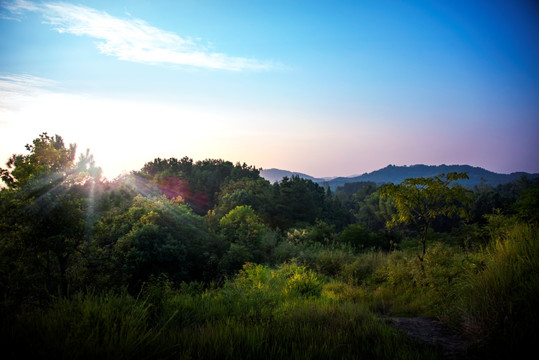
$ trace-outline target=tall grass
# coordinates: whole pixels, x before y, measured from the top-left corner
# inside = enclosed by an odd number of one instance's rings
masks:
[[[10,321],[10,328],[2,327],[2,338],[6,341],[2,350],[7,358],[81,359],[98,358],[130,359],[135,358],[143,359],[160,357],[166,349],[159,344],[160,329],[149,325],[149,305],[126,294],[111,294],[101,295],[79,294],[70,299],[62,298],[55,299],[48,308],[29,310],[17,315],[15,320]]]
[[[9,343],[1,349],[6,358],[19,358],[25,356],[32,358],[79,359],[91,358],[142,359],[180,358],[185,359],[352,359],[365,358],[388,359],[438,359],[437,351],[414,342],[376,317],[363,306],[353,302],[329,296],[325,288],[327,284],[322,276],[300,265],[289,263],[274,269],[259,265],[249,264],[234,278],[229,280],[221,287],[203,289],[185,286],[176,290],[167,285],[167,281],[158,281],[148,285],[138,299],[127,294],[77,295],[70,299],[55,299],[47,309],[19,313],[9,326],[2,325],[2,338]]]
[[[535,345],[539,331],[539,240],[538,231],[527,225],[521,224],[516,224],[499,234],[486,248],[482,253],[483,257],[481,266],[477,269],[470,271],[460,285],[462,300],[460,306],[463,329],[476,340],[479,347],[501,357],[514,356]]]
[[[343,265],[338,277],[341,282],[331,285],[334,294],[338,294],[338,298],[351,299],[368,307],[373,311],[386,315],[413,316],[440,316],[453,306],[458,295],[453,289],[456,282],[462,276],[469,265],[468,255],[456,247],[437,242],[430,245],[427,251],[422,268],[415,251],[372,252],[359,254],[353,262]]]
[[[170,333],[174,338],[172,342],[179,344],[180,358],[221,359],[355,359],[363,358],[382,359],[412,359],[416,358],[437,359],[437,354],[433,349],[423,348],[392,328],[386,325],[361,308],[349,303],[338,306],[311,301],[287,301],[272,318],[259,322],[247,321],[237,318],[231,317]]]

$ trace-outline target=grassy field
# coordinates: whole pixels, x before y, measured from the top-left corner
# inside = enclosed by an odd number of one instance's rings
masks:
[[[301,263],[293,261],[274,267],[249,263],[235,276],[219,284],[174,284],[165,277],[155,278],[146,284],[137,296],[118,290],[103,293],[79,292],[69,297],[52,298],[46,306],[27,306],[11,314],[3,307],[2,333],[4,358],[20,358],[27,356],[35,358],[80,359],[90,358],[141,359],[173,358],[190,359],[440,359],[440,350],[417,343],[381,320],[385,316],[437,316],[455,329],[466,335],[470,342],[469,358],[499,357],[522,353],[537,336],[539,293],[539,233],[530,226],[517,223],[497,229],[491,243],[472,251],[438,241],[430,245],[422,271],[413,249],[385,252],[347,253],[341,249],[326,247]]]

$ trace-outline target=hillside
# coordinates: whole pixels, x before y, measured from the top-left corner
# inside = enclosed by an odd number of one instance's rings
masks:
[[[296,175],[302,178],[308,179],[318,183],[326,181],[326,179],[313,177],[306,174],[295,172],[289,171],[272,168],[270,169],[265,169],[260,172],[261,176],[272,183],[280,181],[285,177],[289,178],[294,175]]]
[[[280,179],[284,176],[298,175],[304,178],[309,179],[318,183],[327,183],[333,190],[346,183],[371,181],[380,184],[392,182],[399,183],[407,178],[416,177],[431,177],[442,173],[457,172],[466,172],[470,179],[460,183],[465,186],[471,188],[484,182],[489,185],[494,186],[514,181],[524,176],[532,178],[539,177],[539,174],[531,174],[523,172],[517,172],[509,174],[500,174],[478,167],[474,167],[467,165],[420,165],[402,166],[389,165],[386,167],[372,172],[352,177],[340,177],[329,180],[319,178],[315,178],[308,175],[282,170],[275,169],[263,170],[261,175],[272,183]]]

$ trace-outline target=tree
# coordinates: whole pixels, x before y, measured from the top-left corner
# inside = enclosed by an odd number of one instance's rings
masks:
[[[18,269],[19,279],[27,282],[27,293],[32,286],[39,291],[43,290],[52,291],[58,287],[61,294],[67,294],[69,270],[74,254],[79,251],[85,234],[85,219],[89,220],[88,211],[92,206],[90,196],[94,182],[98,180],[102,171],[94,166],[93,158],[88,151],[82,155],[77,163],[74,163],[76,144],[66,148],[60,135],[51,136],[43,133],[31,143],[26,145],[27,154],[14,154],[7,163],[8,169],[0,169],[2,179],[7,186],[0,197],[2,212],[0,216],[0,238],[2,242],[0,249],[0,257]]]
[[[339,235],[339,242],[350,245],[359,250],[370,250],[374,248],[379,249],[389,250],[392,245],[385,237],[379,234],[375,233],[371,231],[359,224],[349,224]]]
[[[8,169],[0,169],[2,179],[7,186],[12,189],[25,185],[34,179],[41,178],[47,182],[51,182],[56,179],[66,175],[68,171],[72,168],[76,150],[76,145],[71,144],[68,150],[65,146],[62,138],[58,134],[53,137],[44,132],[30,144],[25,146],[29,154],[25,155],[17,154],[12,155],[7,163]]]
[[[354,195],[355,205],[356,210],[352,210],[354,216],[357,222],[371,231],[384,231],[386,227],[387,222],[391,219],[394,214],[394,208],[390,198],[381,198],[379,191],[375,191],[363,197]]]
[[[220,219],[232,210],[238,206],[250,206],[256,213],[263,220],[265,224],[271,224],[272,217],[275,213],[276,202],[276,198],[273,186],[266,180],[262,178],[254,179],[244,178],[223,186],[218,198],[218,202],[215,207],[215,215]]]
[[[267,229],[260,218],[250,206],[237,206],[222,218],[219,223],[220,227],[220,231],[222,235],[226,240],[231,242],[231,247],[228,252],[233,251],[239,253],[245,253],[245,249],[251,254],[249,259],[259,263],[264,262],[266,255],[263,250],[262,241]]]
[[[420,241],[422,248],[422,252],[418,257],[422,267],[426,249],[427,234],[429,227],[434,220],[441,216],[451,217],[457,215],[461,217],[467,217],[466,206],[469,202],[469,191],[455,182],[461,179],[468,179],[467,173],[449,173],[446,175],[442,174],[429,178],[409,178],[397,185],[389,183],[380,188],[380,193],[383,198],[389,197],[393,199],[397,212],[393,215],[391,225],[396,224],[415,224],[421,230]]]
[[[312,181],[294,175],[290,178],[284,177],[279,184],[275,184],[278,192],[277,208],[276,209],[279,215],[276,219],[277,225],[283,229],[287,229],[293,226],[297,226],[301,227],[314,224],[316,220],[322,218],[325,200],[325,189]]]
[[[254,211],[251,206],[238,206],[226,214],[220,221],[221,233],[232,242],[237,243],[256,248],[259,245],[262,235],[265,231],[265,227],[262,221]]]
[[[192,159],[185,157],[180,160],[174,158],[166,159],[157,158],[152,162],[146,163],[140,172],[134,172],[147,180],[155,182],[158,186],[160,191],[168,197],[184,201],[190,205],[197,214],[203,215],[217,204],[218,197],[223,186],[241,180],[255,180],[260,179],[260,170],[252,166],[245,164],[236,163],[235,165],[231,162],[220,159],[208,159],[194,163]]]
[[[517,216],[519,219],[524,221],[535,226],[539,225],[539,185],[535,185],[534,187],[527,188],[521,192],[520,196],[517,200],[512,206],[516,211]]]

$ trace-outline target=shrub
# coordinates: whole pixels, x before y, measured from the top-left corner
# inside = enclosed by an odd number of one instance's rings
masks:
[[[352,261],[353,259],[352,255],[344,251],[338,249],[334,250],[324,249],[315,254],[310,265],[315,271],[321,274],[328,276],[337,277],[340,273],[343,267],[344,266]]]
[[[317,297],[321,296],[322,288],[322,282],[318,276],[313,272],[303,267],[298,267],[294,272],[287,282],[286,290],[290,293],[308,297],[312,296]]]
[[[297,264],[293,262],[281,265],[277,272],[278,276],[286,279],[284,287],[284,293],[288,295],[310,297],[320,297],[322,290],[323,282],[319,275],[304,266],[297,265]]]
[[[342,265],[342,269],[339,278],[351,285],[359,285],[372,279],[376,271],[387,263],[389,255],[386,253],[379,251],[377,252],[369,252],[358,255],[353,262]]]

